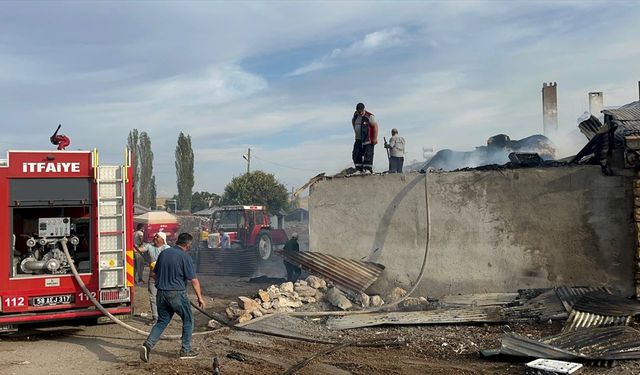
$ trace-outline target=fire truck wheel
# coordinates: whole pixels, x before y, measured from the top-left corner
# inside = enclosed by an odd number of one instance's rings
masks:
[[[272,251],[272,241],[269,235],[265,232],[261,232],[258,236],[257,245],[258,256],[263,260],[267,260],[270,258]]]

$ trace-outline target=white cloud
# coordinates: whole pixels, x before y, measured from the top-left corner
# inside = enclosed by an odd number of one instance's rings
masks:
[[[329,68],[339,64],[341,60],[361,56],[366,56],[372,54],[377,51],[401,45],[407,41],[407,35],[405,29],[400,27],[393,27],[386,29],[380,30],[367,34],[360,40],[355,42],[344,48],[336,48],[330,53],[317,60],[296,69],[289,73],[288,76],[297,76]]]

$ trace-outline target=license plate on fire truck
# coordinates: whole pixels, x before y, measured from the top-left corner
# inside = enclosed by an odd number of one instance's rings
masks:
[[[34,307],[47,306],[52,306],[64,304],[71,304],[74,300],[74,295],[68,294],[66,295],[45,296],[39,297],[33,297],[29,299],[29,305]]]

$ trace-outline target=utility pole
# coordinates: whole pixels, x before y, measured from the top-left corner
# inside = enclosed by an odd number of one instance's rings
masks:
[[[250,172],[251,153],[251,149],[249,147],[248,150],[247,155],[243,155],[243,157],[247,162],[247,172],[245,173],[249,174]]]

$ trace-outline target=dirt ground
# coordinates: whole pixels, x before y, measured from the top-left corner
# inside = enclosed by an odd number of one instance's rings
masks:
[[[112,374],[116,371],[123,374],[211,374],[213,357],[218,357],[224,374],[281,374],[297,363],[332,346],[273,337],[260,334],[232,331],[227,328],[216,329],[205,335],[194,336],[193,347],[202,354],[193,360],[179,360],[177,356],[180,345],[176,340],[162,340],[153,351],[150,364],[139,361],[138,349],[145,338],[112,324],[90,326],[24,327],[19,333],[9,336],[0,336],[0,374],[74,374],[79,373]],[[344,342],[380,338],[402,339],[402,346],[368,348],[360,347],[347,347],[330,354],[318,356],[298,372],[299,374],[523,374],[525,360],[499,361],[482,359],[477,355],[480,349],[498,347],[505,325],[390,326],[330,332],[323,326],[323,319],[300,319],[280,316],[272,319],[292,333],[318,339]],[[209,277],[201,279],[208,302],[207,310],[222,314],[227,303],[239,295],[251,295],[260,288],[266,288],[269,284],[256,284],[232,277]],[[516,324],[509,327],[512,331],[536,338],[556,333],[562,328],[560,323],[539,325]],[[628,361],[610,369],[587,367],[582,374],[640,374],[640,361]],[[135,306],[137,314],[150,312],[146,286],[136,287]],[[208,318],[196,312],[196,332],[207,331]],[[148,331],[145,318],[136,315],[130,323]],[[180,320],[172,322],[166,333],[180,334]],[[226,357],[234,351],[247,359],[243,362]]]

